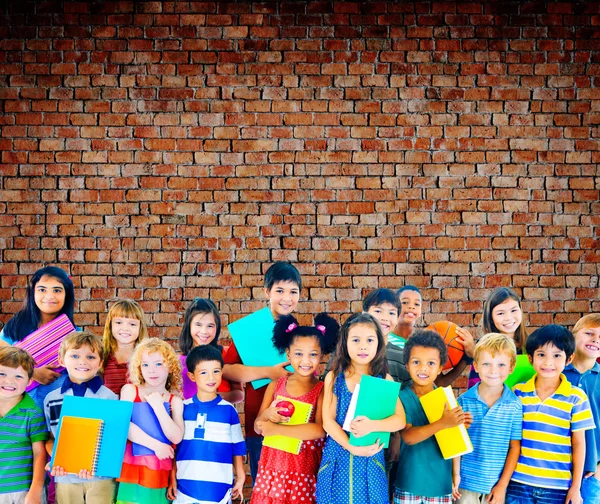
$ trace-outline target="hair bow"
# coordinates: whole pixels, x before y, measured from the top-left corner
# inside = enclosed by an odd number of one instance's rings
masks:
[[[326,327],[322,325],[318,325],[314,327],[316,328],[316,329],[323,333],[323,335],[325,335],[326,329]]]
[[[291,332],[299,326],[295,323],[292,323],[287,327],[286,332],[287,333]]]

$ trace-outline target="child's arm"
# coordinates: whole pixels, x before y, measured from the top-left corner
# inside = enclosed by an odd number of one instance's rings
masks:
[[[276,403],[274,393],[276,386],[276,382],[271,382],[267,387],[254,426],[256,433],[263,435],[261,427],[265,422],[279,423],[289,421],[289,418],[278,414],[278,410],[274,407]]]
[[[45,478],[45,469],[47,457],[45,446],[45,441],[37,441],[32,443],[33,461],[33,473],[31,485],[25,499],[25,504],[40,504]]]
[[[239,403],[244,401],[245,396],[241,382],[231,382],[231,390],[229,391],[219,393],[222,398],[227,401],[233,404]]]
[[[174,463],[170,472],[169,479],[169,485],[167,491],[167,499],[171,501],[175,501],[177,494],[177,489],[176,468],[176,464]]]
[[[383,449],[383,445],[378,442],[368,446],[360,447],[350,445],[348,435],[336,421],[336,417],[337,399],[333,391],[333,387],[334,375],[331,371],[326,375],[324,387],[323,412],[322,416],[323,422],[323,427],[326,433],[330,436],[347,451],[356,456],[372,456]]]
[[[580,491],[581,487],[585,457],[585,430],[579,430],[571,433],[572,455],[572,481],[565,500],[565,504],[581,504],[582,500]]]
[[[373,432],[395,432],[399,431],[405,427],[406,423],[405,413],[401,402],[398,398],[397,401],[395,411],[393,415],[381,420],[371,420],[365,416],[358,416],[350,424],[352,434],[354,434],[358,438]],[[386,376],[386,380],[393,381],[393,378],[389,374]]]
[[[506,490],[512,476],[517,465],[521,449],[521,440],[511,440],[509,449],[503,471],[499,480],[489,493],[488,500],[488,504],[503,504],[505,501]]]
[[[279,378],[287,376],[290,373],[284,368],[289,365],[289,362],[285,362],[274,366],[246,366],[242,364],[225,364],[223,371],[223,377],[228,380],[236,382],[247,383],[256,380],[266,378],[276,382]]]
[[[274,423],[268,420],[264,421],[257,420],[255,429],[258,433],[259,428],[263,436],[282,435],[305,441],[319,439],[325,437],[325,432],[323,428],[322,407],[324,393],[322,389],[317,402],[314,423],[310,423],[298,425],[290,425]]]
[[[462,457],[458,456],[452,459],[452,499],[456,500],[460,499],[461,495],[459,491],[460,481],[460,466],[461,458]]]
[[[45,442],[45,448],[48,456],[52,456],[55,439],[51,432],[49,433],[49,437]]]
[[[163,396],[160,392],[155,392],[146,396],[146,400],[155,413],[159,421],[162,430],[166,437],[174,444],[180,443],[183,437],[184,430],[183,413],[183,401],[178,397],[173,397],[171,404],[171,416],[165,408]]]
[[[449,410],[446,403],[444,406],[444,413],[440,419],[432,423],[418,427],[414,427],[408,423],[401,433],[402,440],[407,444],[412,445],[417,444],[429,438],[441,430],[459,425],[465,422],[466,413],[459,407]]]
[[[245,481],[246,476],[243,463],[243,456],[234,456],[233,461],[235,477],[234,484],[232,491],[232,499],[236,499],[239,497],[243,502],[243,489]]]
[[[462,359],[459,363],[446,374],[440,374],[435,381],[435,384],[440,387],[451,385],[462,373],[467,366],[467,363]],[[456,341],[464,346],[466,357],[472,358],[474,354],[475,340],[469,331],[459,326],[456,331],[458,336]]]

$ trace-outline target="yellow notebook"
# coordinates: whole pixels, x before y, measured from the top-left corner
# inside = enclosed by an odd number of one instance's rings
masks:
[[[78,474],[83,469],[88,470],[93,476],[96,471],[104,424],[103,420],[68,416],[64,416],[61,420],[58,437],[52,460],[52,466],[58,466],[64,468],[66,472]]]
[[[263,440],[263,446],[267,446],[298,455],[300,451],[302,443],[302,440],[286,436],[278,435],[273,436],[266,436]],[[297,425],[306,424],[309,422],[313,407],[312,404],[307,403],[283,396],[277,396],[276,400],[284,400],[292,402],[294,404],[295,408],[294,412],[289,421],[284,424],[286,425]]]
[[[436,433],[435,437],[444,458],[449,459],[469,453],[473,451],[473,447],[464,424],[455,427],[444,429]],[[448,387],[438,387],[431,392],[421,397],[420,401],[423,408],[430,423],[437,421],[443,416],[444,404],[448,404],[449,409],[454,409],[458,405],[453,393],[452,389],[449,385]]]

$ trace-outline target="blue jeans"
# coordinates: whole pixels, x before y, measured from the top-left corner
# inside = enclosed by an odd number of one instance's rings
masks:
[[[581,494],[584,504],[596,504],[600,503],[600,481],[593,475],[583,479],[581,489]]]
[[[505,504],[564,504],[567,492],[567,490],[562,490],[531,486],[511,481],[508,485]]]
[[[246,445],[249,456],[249,462],[252,481],[253,486],[257,475],[260,456],[261,454],[263,437],[249,436],[246,439]]]

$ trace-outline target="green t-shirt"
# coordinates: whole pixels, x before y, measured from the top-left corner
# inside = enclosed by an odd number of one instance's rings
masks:
[[[394,485],[399,490],[423,497],[441,497],[452,493],[452,460],[444,460],[436,441],[435,436],[431,437],[415,445],[409,445],[401,443],[398,468]],[[399,397],[403,405],[406,416],[406,423],[416,427],[424,426],[429,424],[425,413],[418,398],[409,386],[400,391]]]
[[[388,336],[388,342],[400,348],[400,349],[404,349],[407,340],[401,337],[396,335],[393,333],[389,333]]]
[[[31,485],[33,473],[33,460],[32,443],[49,439],[44,414],[27,393],[25,393],[22,400],[4,416],[0,418],[0,494],[28,491]]]

